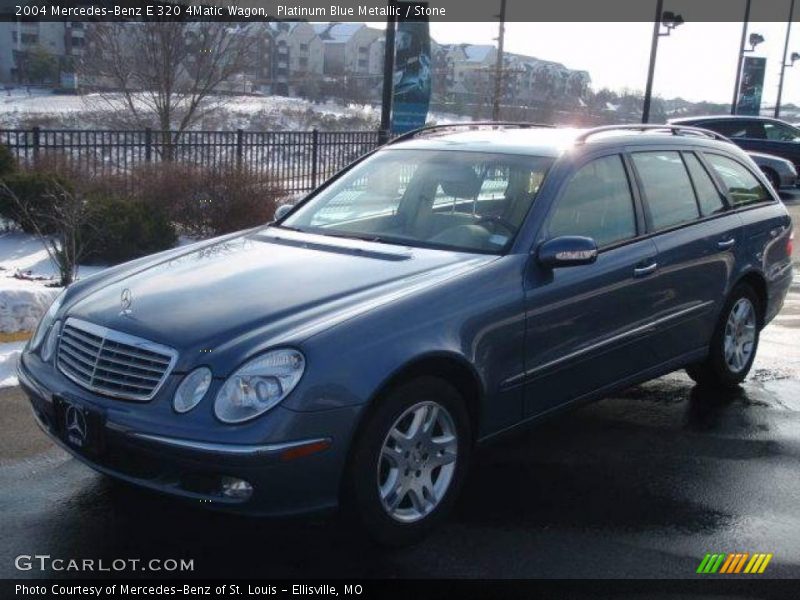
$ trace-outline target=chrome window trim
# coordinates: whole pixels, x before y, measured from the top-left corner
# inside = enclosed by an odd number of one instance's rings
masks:
[[[162,387],[172,372],[177,362],[178,352],[173,348],[122,332],[73,317],[68,317],[64,323],[56,352],[56,362],[59,372],[76,384],[99,395],[118,399],[145,402],[152,400]],[[92,385],[74,376],[61,367],[61,337],[66,326],[70,326],[81,331],[100,337],[103,341],[107,340],[148,351],[168,356],[169,361],[160,380],[155,385],[152,392],[146,395],[110,391],[105,388]],[[98,355],[99,357],[102,350],[102,343]]]

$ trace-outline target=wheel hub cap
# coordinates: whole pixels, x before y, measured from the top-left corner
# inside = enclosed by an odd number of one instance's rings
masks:
[[[756,314],[752,302],[746,298],[740,298],[731,309],[726,324],[724,340],[724,351],[726,364],[731,371],[735,373],[741,372],[749,362],[753,353],[756,336]]]
[[[457,455],[457,434],[452,417],[443,406],[435,402],[428,401],[416,404],[404,412],[395,422],[384,440],[377,466],[377,484],[382,505],[387,514],[398,521],[413,522],[425,517],[438,506],[452,482]]]

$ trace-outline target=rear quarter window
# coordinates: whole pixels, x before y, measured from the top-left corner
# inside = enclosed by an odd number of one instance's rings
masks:
[[[748,168],[733,159],[717,154],[705,153],[708,162],[720,177],[726,187],[734,207],[772,200],[772,197],[766,188]]]

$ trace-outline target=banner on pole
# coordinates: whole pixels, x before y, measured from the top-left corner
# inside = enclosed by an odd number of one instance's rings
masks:
[[[396,135],[424,126],[426,121],[430,102],[432,77],[431,60],[431,49],[428,17],[416,16],[406,20],[405,15],[413,15],[417,12],[424,14],[425,11],[414,11],[415,6],[427,8],[428,2],[406,2],[401,0],[397,2],[399,16],[397,26],[395,48],[395,64],[393,76],[393,104],[391,124],[391,132]]]
[[[756,116],[760,114],[763,86],[765,74],[766,58],[760,57],[746,57],[744,61],[742,69],[741,80],[738,96],[736,114]]]

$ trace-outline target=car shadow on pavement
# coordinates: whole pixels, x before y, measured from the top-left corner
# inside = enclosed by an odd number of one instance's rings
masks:
[[[745,389],[721,390],[677,382],[657,380],[611,399],[558,416],[514,440],[505,441],[479,454],[457,508],[457,520],[463,524],[532,529],[566,528],[584,531],[624,531],[635,532],[665,529],[701,533],[727,526],[734,517],[726,512],[707,505],[694,493],[714,477],[715,458],[745,459],[777,453],[774,442],[749,438],[752,430],[764,430],[758,418],[751,419],[741,408],[751,403]],[[666,388],[662,398],[658,386]]]

